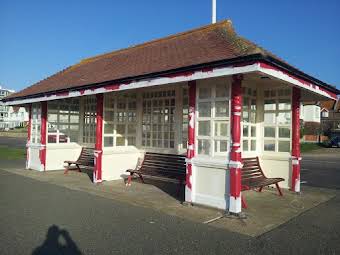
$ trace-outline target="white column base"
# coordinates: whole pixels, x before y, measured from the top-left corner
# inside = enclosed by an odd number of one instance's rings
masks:
[[[241,196],[240,196],[236,198],[232,196],[230,196],[229,199],[229,212],[234,213],[240,213],[242,208]]]
[[[186,186],[185,187],[185,201],[190,203],[193,202],[192,199],[192,190],[190,189]]]

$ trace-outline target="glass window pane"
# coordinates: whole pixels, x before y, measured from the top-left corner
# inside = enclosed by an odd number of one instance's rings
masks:
[[[275,127],[264,127],[264,137],[271,137],[275,138]]]
[[[274,113],[264,113],[264,123],[267,124],[275,124],[276,118],[276,114]]]
[[[198,135],[206,136],[210,136],[210,121],[199,121],[198,124]]]
[[[200,102],[202,103],[198,103],[198,117],[210,117],[211,115],[211,103],[209,102]]]
[[[228,141],[220,140],[216,140],[215,143],[215,152],[228,152]]]
[[[219,101],[215,103],[215,117],[228,117],[229,115],[229,101]]]
[[[114,112],[112,111],[105,111],[104,118],[105,121],[113,122],[114,120]]]
[[[116,134],[119,135],[125,135],[125,124],[117,124],[116,127]]]
[[[277,123],[280,124],[290,124],[291,122],[291,113],[289,112],[279,112],[277,118]]]
[[[221,136],[225,137],[229,137],[228,126],[229,128],[229,123],[226,121],[215,121],[215,136],[217,136],[221,137]]]
[[[243,111],[242,114],[242,121],[248,123],[249,123],[249,112],[247,111]]]
[[[279,102],[279,110],[290,110],[291,108],[291,103],[289,99],[280,99]]]
[[[278,151],[281,152],[290,152],[290,142],[288,141],[279,141],[279,146]]]
[[[57,122],[57,113],[49,113],[48,116],[48,122]]]
[[[256,137],[256,127],[252,126],[251,127],[251,137]]]
[[[136,145],[136,138],[134,137],[129,137],[127,138],[128,144],[129,146],[133,146]]]
[[[273,140],[265,140],[264,143],[264,151],[275,151],[275,141]]]
[[[229,86],[224,84],[219,84],[217,85],[216,86],[216,97],[228,97],[229,95]]]
[[[200,99],[204,99],[211,98],[211,88],[209,87],[203,87],[199,88],[199,97]]]
[[[125,146],[125,137],[117,137],[116,140],[116,146]]]
[[[251,140],[251,151],[256,151],[256,140]]]
[[[264,110],[276,110],[276,104],[275,100],[265,100],[264,105]]]
[[[104,147],[112,147],[113,145],[113,137],[104,137]]]
[[[288,128],[279,128],[279,138],[290,138],[290,129]]]
[[[256,111],[256,99],[252,99],[251,102],[251,110]]]
[[[243,125],[243,137],[248,137],[249,135],[249,129],[248,125]]]
[[[56,143],[57,141],[57,134],[48,134],[48,143]]]
[[[136,133],[136,125],[134,124],[129,124],[128,127],[128,134],[131,135],[135,135]]]
[[[114,125],[112,124],[105,124],[104,127],[104,133],[107,134],[113,134],[114,130]]]
[[[248,140],[246,139],[247,140],[243,140],[243,151],[248,151]]]
[[[256,123],[256,112],[255,111],[251,111],[250,116],[250,122],[252,123]]]
[[[209,155],[210,153],[210,140],[205,140],[199,139],[198,142],[198,154],[203,155]]]

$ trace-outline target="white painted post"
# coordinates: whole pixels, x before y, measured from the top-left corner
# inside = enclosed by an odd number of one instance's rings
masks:
[[[212,0],[212,22],[213,24],[216,23],[216,0]]]

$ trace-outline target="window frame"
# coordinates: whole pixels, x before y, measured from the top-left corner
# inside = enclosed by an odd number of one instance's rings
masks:
[[[291,140],[292,136],[292,89],[285,87],[280,87],[276,88],[265,88],[263,91],[263,132],[263,143],[262,147],[263,153],[291,153],[291,148],[292,144]],[[289,123],[279,123],[278,118],[280,113],[289,113],[290,115]],[[271,124],[265,123],[265,113],[275,114],[275,123]],[[280,100],[289,100],[289,109],[279,109]],[[280,142],[289,142],[289,151],[279,151],[280,146]],[[275,110],[266,109],[266,100],[271,100],[275,102]],[[275,146],[274,150],[265,150],[266,141],[274,141],[274,146]],[[265,136],[266,131],[264,130],[267,128],[274,128],[274,137]],[[289,129],[289,137],[280,137],[280,129]],[[269,91],[270,96],[266,98],[266,91]],[[280,95],[278,91],[284,91],[284,95]],[[272,91],[275,91],[275,95],[272,95]],[[285,93],[289,91],[289,93]]]
[[[196,118],[195,123],[195,149],[197,157],[208,157],[212,158],[217,157],[228,157],[230,150],[230,142],[231,138],[230,134],[231,126],[230,128],[231,120],[231,85],[229,80],[221,79],[212,79],[205,83],[197,84],[196,93],[196,101],[195,114]],[[228,110],[226,116],[220,117],[215,117],[216,111],[216,102],[227,102]],[[226,136],[221,136],[215,135],[215,128],[217,123],[224,122],[228,125],[227,126]],[[210,103],[210,117],[203,116],[203,117],[199,115],[199,103]],[[203,121],[209,121],[210,135],[199,135],[199,122]],[[198,149],[199,149],[199,140],[209,141],[210,145],[210,149],[209,154],[200,154]],[[225,97],[216,97],[216,87],[221,85],[228,86],[228,95]],[[200,88],[210,88],[210,98],[200,98]],[[222,141],[227,142],[227,151],[220,151],[220,142]],[[215,151],[217,145],[218,151]]]

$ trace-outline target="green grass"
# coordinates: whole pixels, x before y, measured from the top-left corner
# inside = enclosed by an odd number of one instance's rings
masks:
[[[316,143],[301,143],[301,152],[309,152],[315,150],[319,150],[317,149],[325,148],[321,145]]]
[[[0,146],[0,159],[9,160],[22,159],[26,157],[26,151],[25,149],[17,148],[12,148],[5,146]]]

